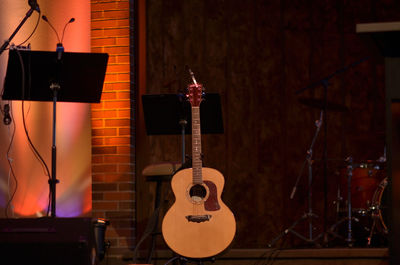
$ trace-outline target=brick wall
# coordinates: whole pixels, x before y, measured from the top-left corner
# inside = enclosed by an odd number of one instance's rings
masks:
[[[110,54],[101,103],[92,105],[92,161],[93,183],[93,217],[98,218],[105,218],[111,221],[111,225],[107,230],[106,239],[111,242],[111,248],[108,255],[115,256],[125,253],[132,244],[134,235],[134,142],[133,111],[134,107],[131,90],[133,81],[130,72],[132,59],[130,35],[130,0],[117,1],[103,0],[91,0],[91,42],[92,52],[104,52]]]

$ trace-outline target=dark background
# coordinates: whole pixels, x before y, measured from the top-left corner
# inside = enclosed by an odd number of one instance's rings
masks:
[[[202,142],[205,166],[215,168],[222,172],[226,180],[223,196],[223,200],[234,213],[237,220],[237,234],[233,244],[234,248],[263,248],[279,233],[307,212],[307,169],[303,171],[297,192],[293,200],[289,198],[316,129],[315,122],[320,116],[320,110],[300,103],[299,98],[322,98],[323,87],[318,85],[297,95],[296,91],[324,78],[352,63],[368,59],[329,79],[328,100],[346,107],[346,111],[328,111],[326,117],[327,135],[321,130],[314,147],[313,182],[313,211],[320,216],[314,220],[317,234],[334,224],[338,217],[335,210],[337,189],[344,177],[345,158],[352,156],[356,162],[376,160],[383,155],[385,143],[384,134],[384,67],[382,58],[374,56],[366,43],[355,31],[356,23],[391,21],[400,21],[400,2],[387,0],[347,1],[320,0],[300,1],[174,0],[148,0],[147,6],[147,94],[176,93],[183,90],[191,81],[185,66],[190,66],[199,82],[205,86],[207,92],[221,94],[225,134],[203,135]],[[138,233],[140,234],[151,212],[151,202],[154,196],[153,187],[139,174],[146,164],[167,161],[181,161],[180,136],[144,136],[137,139],[138,156],[137,161],[137,209]],[[327,138],[327,201],[324,209],[323,145]],[[282,246],[294,246],[303,243],[289,235]],[[169,190],[165,188],[164,207],[170,205],[173,197]],[[186,137],[186,153],[191,154],[190,137]],[[304,222],[295,228],[301,232],[306,232]]]

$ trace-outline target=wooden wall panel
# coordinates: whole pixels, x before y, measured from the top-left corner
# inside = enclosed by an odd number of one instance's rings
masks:
[[[297,96],[295,92],[370,54],[368,49],[355,33],[355,24],[359,22],[400,20],[398,4],[393,1],[316,1],[251,1],[149,0],[147,4],[147,53],[148,63],[147,94],[176,93],[183,90],[191,80],[185,66],[190,66],[199,82],[204,84],[208,92],[221,93],[225,133],[221,135],[203,135],[204,165],[220,170],[224,174],[226,181],[223,198],[236,215],[238,226],[237,236],[232,247],[241,248],[251,248],[264,247],[281,231],[306,212],[307,186],[307,169],[303,173],[295,198],[290,201],[289,196],[300,170],[315,131],[315,120],[319,119],[320,111],[298,103],[298,97],[322,98],[323,93],[322,86],[317,86]],[[347,106],[348,112],[327,112],[328,132],[326,136],[328,149],[327,202],[327,226],[335,221],[334,201],[345,157],[352,155],[356,160],[377,159],[382,155],[384,144],[384,101],[382,61],[371,58],[329,80],[328,100]],[[180,136],[151,136],[139,141],[148,147],[150,156],[137,156],[148,163],[172,160],[180,161]],[[322,157],[324,135],[321,131],[314,148],[314,208],[320,217],[315,221],[318,233],[322,229],[324,206],[324,185]],[[284,246],[301,244],[290,235]],[[144,181],[139,175],[137,188],[147,190]],[[138,219],[146,220],[146,213],[138,213]],[[190,140],[188,136],[186,153],[190,154]],[[304,232],[304,223],[297,228]],[[173,197],[167,197],[169,205]]]

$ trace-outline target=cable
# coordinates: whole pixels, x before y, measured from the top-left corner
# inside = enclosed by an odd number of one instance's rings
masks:
[[[44,168],[45,170],[45,176],[46,174],[50,180],[51,177],[50,172],[48,167],[46,163],[34,145],[29,135],[26,124],[25,115],[25,110],[24,106],[25,100],[24,102],[25,94],[25,81],[26,83],[25,76],[25,69],[24,64],[21,53],[20,53],[18,49],[16,49],[16,52],[19,58],[21,66],[22,78],[22,99],[23,99],[21,103],[22,114],[22,118],[24,130],[30,147],[32,151],[35,156],[39,161]],[[49,193],[50,193],[49,197],[51,197],[51,194],[52,190],[50,189]],[[50,205],[50,201],[49,199],[49,203]],[[47,214],[48,216],[48,211]]]
[[[20,46],[26,43],[33,35],[37,29],[40,21],[41,13],[40,11],[38,17],[38,18],[35,26],[32,32],[25,41],[24,41],[18,45],[16,46]]]
[[[11,149],[14,139],[16,129],[16,125],[13,118],[12,116],[12,121],[13,125],[13,130],[10,141],[7,151],[6,155],[9,166],[10,171],[9,172],[13,178],[15,183],[15,186],[14,191],[13,191],[11,196],[10,196],[5,208],[5,217],[8,218],[8,211],[11,204],[14,198],[18,188],[18,181],[15,174],[12,164],[12,160],[10,156]],[[12,104],[10,108],[11,117],[12,115],[12,106]]]

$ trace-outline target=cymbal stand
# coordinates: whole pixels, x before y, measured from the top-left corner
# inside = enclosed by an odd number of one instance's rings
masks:
[[[293,199],[304,168],[306,162],[308,165],[308,212],[304,213],[302,217],[294,222],[290,227],[286,229],[269,243],[267,247],[273,247],[278,240],[289,233],[291,233],[308,243],[313,243],[319,245],[316,241],[323,235],[321,234],[316,237],[313,237],[313,227],[312,218],[318,218],[318,216],[313,213],[312,206],[312,184],[313,174],[312,165],[313,161],[312,159],[313,151],[313,147],[318,136],[320,131],[321,126],[324,118],[323,113],[325,112],[321,109],[320,115],[320,119],[315,122],[316,127],[317,127],[309,149],[308,148],[306,158],[303,164],[300,173],[297,178],[295,186],[293,187],[290,199]],[[294,228],[297,224],[306,219],[308,219],[308,238],[294,230]]]

